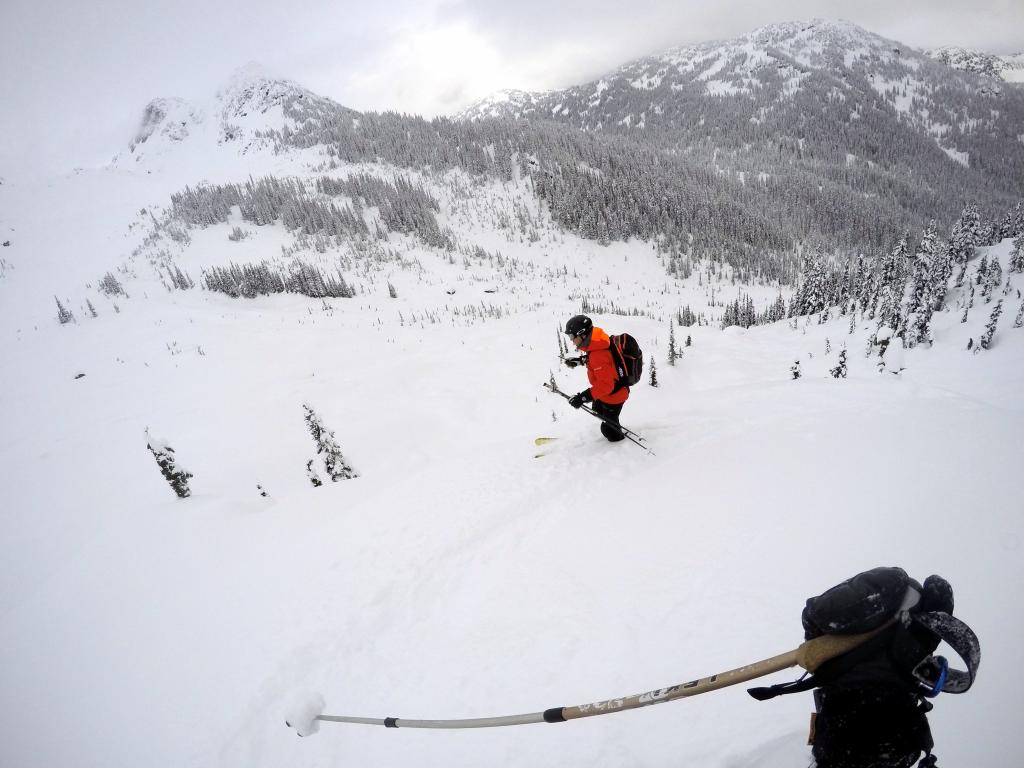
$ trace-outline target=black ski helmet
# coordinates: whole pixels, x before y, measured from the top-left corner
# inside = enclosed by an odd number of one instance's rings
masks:
[[[581,337],[585,346],[589,343],[593,327],[593,323],[591,319],[584,315],[577,315],[568,320],[565,327],[565,333],[571,337]]]

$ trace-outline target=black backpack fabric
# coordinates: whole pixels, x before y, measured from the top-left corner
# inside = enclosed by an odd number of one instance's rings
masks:
[[[643,364],[643,355],[638,343],[630,334],[610,335],[610,349],[616,369],[618,379],[612,393],[633,386],[639,382],[642,376]]]
[[[980,659],[980,646],[972,630],[952,615],[954,604],[952,586],[939,576],[929,576],[922,585],[898,567],[880,567],[861,573],[806,601],[801,619],[807,641],[825,635],[847,635],[878,631],[874,636],[844,654],[821,664],[814,672],[794,682],[747,690],[757,700],[814,689],[816,709],[810,741],[817,768],[866,768],[870,767],[911,768],[924,752],[923,765],[934,766],[933,743],[926,715],[932,705],[927,699],[941,692],[962,693],[972,685]],[[941,641],[946,640],[967,664],[967,672],[950,669],[946,659],[932,655]]]
[[[881,687],[904,690],[915,695],[935,695],[939,692],[962,693],[971,687],[980,661],[980,643],[967,625],[952,616],[954,605],[952,588],[944,578],[933,575],[920,584],[899,567],[880,567],[863,572],[806,601],[802,616],[805,639],[810,640],[825,634],[848,635],[882,629],[878,634],[847,653],[823,663],[814,673],[791,683],[749,689],[750,695],[760,700],[816,688],[850,688]],[[966,661],[967,671],[950,669],[945,659],[931,656],[943,639]]]
[[[903,607],[909,609],[918,605],[924,588],[900,567],[879,567],[859,574],[817,596],[808,599],[801,617],[806,641],[825,634],[847,635],[868,632],[881,627]],[[950,588],[948,606],[941,609],[952,613],[952,592]]]

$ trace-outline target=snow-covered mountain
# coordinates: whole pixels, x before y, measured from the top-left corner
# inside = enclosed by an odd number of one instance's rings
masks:
[[[178,155],[177,146],[188,140],[190,147],[183,155],[206,155],[217,145],[229,145],[235,153],[244,154],[269,144],[267,133],[293,127],[299,115],[312,117],[351,115],[357,114],[292,82],[275,77],[259,64],[250,63],[235,72],[213,97],[201,102],[191,103],[179,98],[156,98],[145,107],[137,134],[128,144],[127,151],[117,155],[112,163],[119,167],[156,162],[170,154]]]
[[[1024,145],[1017,138],[1024,120],[1024,93],[1017,89],[992,89],[990,77],[953,70],[906,45],[880,37],[846,21],[817,21],[768,25],[734,40],[686,46],[629,63],[599,80],[556,92],[487,99],[461,112],[458,119],[469,120],[497,116],[561,121],[588,130],[644,132],[655,140],[687,148],[708,144],[723,151],[723,162],[742,166],[745,154],[765,158],[778,157],[780,141],[799,138],[801,149],[825,159],[838,144],[854,162],[870,162],[892,171],[903,162],[923,173],[950,160],[981,169],[1006,189],[1019,188],[1024,174]],[[941,150],[945,157],[929,152],[927,145]]]
[[[982,51],[953,46],[926,50],[925,53],[932,58],[955,69],[982,75],[995,79],[1013,83],[1024,82],[1024,54],[1004,55],[993,54]]]

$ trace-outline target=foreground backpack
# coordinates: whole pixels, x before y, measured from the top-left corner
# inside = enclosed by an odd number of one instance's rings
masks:
[[[851,635],[875,631],[875,635],[847,653],[824,663],[812,674],[792,683],[750,689],[749,693],[759,700],[830,685],[851,686],[879,685],[904,687],[909,692],[931,697],[941,692],[963,693],[973,684],[980,660],[980,645],[972,630],[953,615],[953,591],[948,582],[938,576],[929,576],[922,585],[898,567],[880,567],[859,574],[817,596],[807,599],[801,618],[807,640],[824,635]],[[967,671],[950,669],[946,658],[931,656],[940,642],[944,641],[956,651],[967,665]]]
[[[630,334],[610,335],[610,349],[616,369],[617,379],[613,392],[633,386],[639,382],[642,376],[643,364],[643,357],[642,352],[636,340]]]
[[[872,766],[911,768],[924,753],[920,766],[935,767],[934,744],[926,715],[933,705],[926,700],[943,692],[962,693],[972,685],[980,659],[980,649],[976,635],[963,622],[953,617],[953,593],[950,584],[939,576],[929,576],[921,585],[898,567],[867,570],[807,601],[801,617],[807,641],[825,635],[866,635],[866,639],[849,651],[822,663],[812,673],[790,683],[747,690],[757,700],[814,689],[815,706],[809,739],[815,764],[821,768],[865,768]],[[966,663],[967,671],[951,669],[945,657],[932,655],[941,641],[948,643]]]

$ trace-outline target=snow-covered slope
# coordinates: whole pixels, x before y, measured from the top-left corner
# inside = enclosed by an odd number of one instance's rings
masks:
[[[1016,53],[1018,54],[1006,55],[1001,57],[1004,63],[1001,74],[1005,81],[1015,83],[1024,83],[1024,53]]]
[[[192,116],[191,108],[168,104],[131,162],[55,180],[0,184],[0,319],[0,610],[0,756],[11,766],[431,766],[616,765],[778,768],[806,762],[807,695],[758,704],[736,688],[669,705],[571,723],[444,734],[325,724],[316,737],[299,740],[282,722],[294,696],[317,690],[332,714],[443,719],[529,712],[655,689],[771,656],[800,643],[803,600],[864,568],[896,563],[918,577],[942,573],[956,588],[958,612],[982,637],[984,660],[977,686],[965,697],[941,696],[932,717],[941,762],[995,768],[1016,766],[1017,641],[1024,624],[1011,598],[1024,584],[1019,434],[1024,423],[1024,328],[1014,327],[1021,275],[964,314],[971,288],[954,289],[934,321],[935,347],[889,352],[881,374],[869,319],[813,316],[745,330],[674,324],[682,307],[717,320],[725,303],[749,293],[760,309],[786,287],[735,284],[730,267],[702,262],[691,275],[667,275],[663,255],[646,242],[599,244],[559,230],[519,174],[507,181],[339,162],[320,146],[274,154],[259,142],[277,107],[254,111],[229,96],[177,142],[166,133],[171,116]],[[170,199],[186,185],[242,184],[273,174],[311,195],[328,170],[332,177],[398,178],[435,196],[437,221],[458,246],[427,245],[414,232],[386,231],[386,239],[317,239],[276,220],[255,224],[233,208],[224,219],[186,227]],[[655,455],[601,439],[596,422],[540,387],[553,376],[570,393],[586,387],[582,373],[559,368],[557,338],[565,318],[586,308],[605,329],[635,334],[660,382],[635,386],[622,421],[645,436]],[[170,288],[168,266],[180,267],[201,285],[204,269],[265,262],[286,269],[302,261],[341,272],[356,290],[351,298],[309,298],[295,293],[235,299],[215,290]],[[327,477],[304,418],[304,403],[315,409],[360,477],[313,488],[308,467]],[[175,497],[146,448],[147,434],[167,443],[192,475],[188,499]],[[973,353],[996,304],[1005,302],[991,349]],[[218,140],[223,114],[247,123],[240,142]],[[1007,266],[1011,242],[979,251],[968,272],[995,255]],[[359,216],[385,228],[380,206],[365,205]],[[849,378],[829,375],[846,349]],[[58,325],[55,296],[76,321]],[[684,356],[668,365],[670,333]],[[539,435],[559,437],[535,458]]]
[[[465,326],[443,310],[449,298],[411,282],[394,301],[381,294],[329,304],[287,297],[244,301],[197,293],[140,295],[71,326],[3,327],[3,543],[1,735],[8,761],[24,768],[55,765],[480,765],[641,765],[784,766],[803,763],[808,695],[758,705],[738,689],[594,721],[459,733],[433,733],[326,725],[316,738],[298,740],[282,721],[292,696],[313,689],[325,695],[329,713],[383,717],[469,717],[525,712],[639,692],[733,667],[792,648],[801,638],[802,600],[862,568],[897,563],[919,576],[940,572],[956,585],[959,612],[983,638],[984,662],[977,687],[965,697],[941,697],[932,718],[941,759],[949,763],[1006,768],[1016,764],[1012,724],[1017,687],[1015,639],[1024,627],[1006,596],[1022,586],[1019,439],[1024,407],[1024,332],[1004,319],[996,347],[977,356],[962,351],[988,315],[978,307],[967,326],[945,313],[935,349],[908,352],[901,375],[880,375],[863,355],[867,327],[848,335],[847,319],[749,330],[684,329],[694,342],[674,368],[666,364],[667,322],[597,314],[601,326],[634,333],[658,368],[660,387],[636,387],[623,421],[646,436],[657,456],[603,441],[593,421],[539,388],[556,364],[555,327],[579,305],[561,296],[531,311]],[[317,409],[361,477],[313,489],[304,473],[316,449],[301,419],[303,401]],[[194,475],[190,500],[175,499],[145,449],[145,428],[169,442]],[[402,320],[429,300],[443,321],[413,324]],[[845,344],[851,377],[838,381],[826,375]],[[537,434],[561,437],[544,459],[533,459]],[[571,392],[585,385],[579,373],[558,372],[559,383]],[[805,367],[800,381],[788,377],[794,358]]]
[[[982,75],[995,79],[1010,82],[1024,82],[1024,54],[1000,55],[954,46],[949,46],[925,51],[926,55],[955,69]]]

